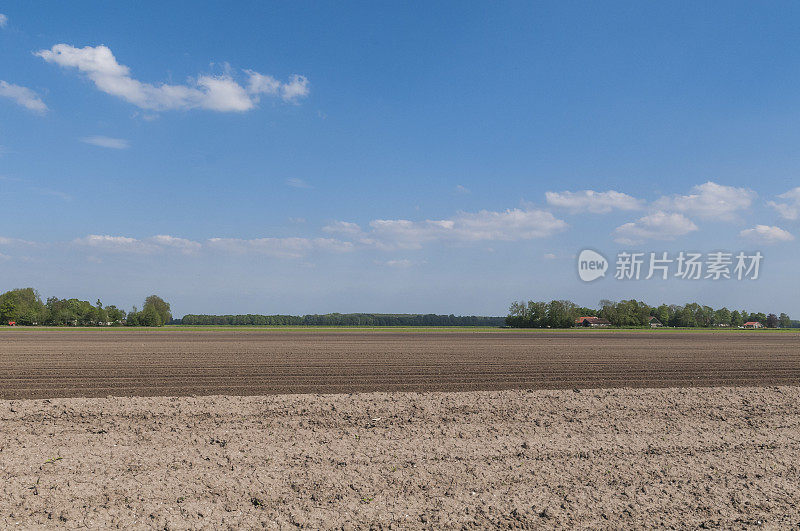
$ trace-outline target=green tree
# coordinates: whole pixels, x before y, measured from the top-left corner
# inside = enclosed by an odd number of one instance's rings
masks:
[[[170,311],[170,304],[165,301],[157,295],[151,295],[145,299],[145,302],[143,308],[143,312],[146,312],[152,309],[158,315],[160,323],[154,326],[160,326],[171,321],[172,317]]]
[[[97,320],[99,325],[105,325],[109,320],[107,309],[103,308],[102,302],[98,299],[96,303],[95,311]]]
[[[773,313],[769,313],[771,314],[768,314],[765,320],[765,326],[768,328],[777,328],[779,324],[779,317]]]
[[[610,321],[613,325],[620,326],[647,326],[653,311],[646,303],[638,301],[633,300],[624,300],[617,303],[605,300],[600,303],[604,306],[600,312],[600,316]]]
[[[127,326],[139,326],[139,313],[135,305],[132,309],[132,311],[127,314],[126,323]]]
[[[696,311],[699,307],[697,304],[691,303],[686,305],[679,310],[677,318],[678,324],[677,326],[684,327],[694,327],[698,326],[696,319]]]
[[[548,326],[548,303],[529,301],[527,309],[529,327],[542,328]]]
[[[564,300],[553,300],[547,306],[547,311],[546,320],[547,326],[554,328],[569,328],[574,326],[575,320],[578,316],[578,309],[576,305],[570,301]]]
[[[158,327],[163,325],[164,323],[161,316],[155,308],[154,306],[150,305],[144,308],[138,315],[139,326]]]
[[[507,316],[505,321],[508,326],[518,328],[526,327],[527,315],[527,307],[523,301],[513,301],[509,309],[509,315]],[[183,324],[195,324],[195,321],[200,321],[193,315],[188,315],[183,318]]]
[[[606,319],[611,323],[616,325],[618,323],[617,308],[617,303],[613,301],[604,299],[600,301],[601,310],[600,311],[600,317]]]
[[[78,300],[73,298],[66,301],[67,307],[73,318],[70,324],[82,326],[93,325],[97,325],[97,310],[90,302]]]
[[[126,315],[124,310],[118,309],[115,305],[111,305],[105,308],[107,313],[108,319],[112,324],[117,323],[125,319]]]
[[[654,310],[654,315],[664,326],[668,326],[670,323],[672,315],[672,312],[670,311],[670,307],[665,304],[663,304]]]
[[[724,307],[720,309],[715,311],[713,320],[715,325],[731,326],[731,311]]]
[[[49,325],[60,326],[71,324],[75,318],[68,306],[68,301],[65,299],[59,299],[56,297],[51,297],[47,299],[46,307],[48,312],[47,320],[44,322]]]
[[[39,324],[42,320],[46,318],[46,308],[41,299],[37,291],[32,288],[23,288],[9,291],[0,295],[0,322],[5,323],[12,321],[22,325],[30,325]]]
[[[706,306],[699,306],[696,311],[695,315],[695,319],[698,326],[704,327],[708,327],[712,326],[713,322],[714,312],[713,308]]]
[[[738,327],[743,325],[744,321],[742,315],[739,311],[735,310],[731,313],[731,320],[730,322],[732,327]]]

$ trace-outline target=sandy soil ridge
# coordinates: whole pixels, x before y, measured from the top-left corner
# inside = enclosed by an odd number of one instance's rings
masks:
[[[657,527],[697,528],[701,526],[786,528],[800,525],[800,387],[752,388],[617,389],[582,391],[514,391],[416,394],[298,395],[247,397],[69,399],[0,401],[0,528],[45,526],[84,527],[234,528],[243,527],[381,528],[592,527],[608,528]]]

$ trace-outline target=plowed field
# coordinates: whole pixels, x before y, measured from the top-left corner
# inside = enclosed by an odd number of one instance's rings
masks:
[[[579,331],[323,330],[228,329],[220,330],[104,330],[5,329],[0,332],[0,399],[71,397],[215,395],[258,395],[292,393],[332,393],[389,391],[462,391],[520,389],[717,386],[800,384],[800,334],[762,331],[722,332],[632,331]]]

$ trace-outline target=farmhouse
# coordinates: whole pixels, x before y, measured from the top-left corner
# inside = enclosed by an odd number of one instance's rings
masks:
[[[755,329],[762,328],[765,326],[760,323],[761,322],[755,321],[749,321],[745,323],[744,323],[743,327],[747,329]]]
[[[575,322],[575,326],[582,327],[608,327],[612,324],[606,319],[597,317],[587,316],[577,318]]]

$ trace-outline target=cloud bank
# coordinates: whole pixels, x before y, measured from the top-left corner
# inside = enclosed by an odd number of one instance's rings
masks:
[[[752,242],[756,243],[771,244],[791,241],[794,240],[794,236],[787,231],[776,226],[758,225],[753,228],[740,231],[740,236]]]
[[[416,220],[404,219],[373,219],[362,225],[349,221],[335,220],[320,228],[325,237],[213,238],[197,241],[163,234],[141,239],[124,236],[93,234],[68,242],[74,247],[89,249],[93,252],[148,254],[160,252],[175,252],[185,254],[222,252],[243,255],[260,255],[281,258],[302,258],[314,253],[342,253],[360,250],[396,251],[401,250],[419,250],[429,245],[464,244],[523,241],[553,237],[569,228],[568,223],[547,211],[531,207],[497,211],[459,212],[449,218]],[[669,241],[699,231],[698,227],[684,212],[691,212],[699,217],[710,216],[712,212],[721,220],[749,207],[755,194],[749,190],[709,182],[692,188],[692,194],[663,197],[652,203],[678,210],[655,210],[633,221],[618,226],[610,233],[614,241],[623,245],[637,245],[649,241]],[[596,192],[586,191],[549,193],[546,198],[551,205],[584,212],[603,213],[615,210],[633,210],[647,207],[643,201],[618,192]],[[740,237],[755,243],[768,244],[794,241],[794,235],[778,226],[758,225],[749,228],[736,227]],[[777,196],[782,201],[776,209],[788,219],[794,219],[796,208],[800,208],[800,187]],[[82,140],[96,145],[120,149],[128,146],[125,140],[106,137],[88,137]],[[397,258],[374,262],[389,267],[406,267],[420,262]],[[21,241],[0,237],[0,246],[15,246]],[[307,186],[305,182],[295,179],[286,182],[296,186]],[[550,260],[557,257],[554,253],[546,253],[543,258]],[[729,222],[724,230],[732,230]]]
[[[659,210],[677,212],[706,219],[714,219],[728,221],[732,220],[738,212],[749,208],[757,194],[753,190],[722,185],[710,181],[692,188],[692,193],[688,195],[678,195],[661,198],[654,202],[654,207]]]
[[[91,136],[89,137],[80,138],[81,142],[100,147],[112,149],[126,149],[130,147],[128,140],[103,136]]]
[[[442,242],[515,241],[549,237],[566,229],[568,225],[548,212],[540,210],[509,209],[501,212],[483,210],[476,213],[462,212],[449,219],[416,221],[400,219],[376,219],[369,223],[370,231],[362,231],[358,225],[348,222],[338,221],[325,227],[325,232],[337,232],[358,237],[361,244],[387,250],[394,249],[420,249],[425,243]]]
[[[624,245],[636,245],[648,240],[671,240],[699,229],[693,222],[681,214],[659,211],[641,218],[634,222],[624,224],[616,228],[613,235],[615,241]]]
[[[644,201],[633,197],[627,194],[615,191],[597,192],[590,189],[576,192],[545,192],[546,200],[549,205],[566,209],[574,213],[585,212],[599,214],[604,214],[616,210],[628,211],[641,209],[644,205]]]
[[[166,235],[158,235],[144,239],[137,239],[129,237],[106,235],[90,235],[72,241],[74,245],[104,252],[121,253],[150,254],[166,250],[175,250],[185,254],[195,253],[203,246],[198,242]]]

